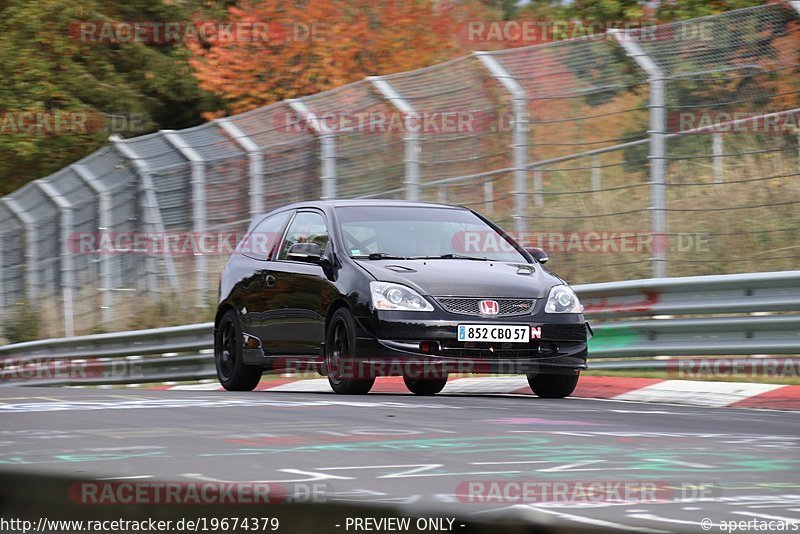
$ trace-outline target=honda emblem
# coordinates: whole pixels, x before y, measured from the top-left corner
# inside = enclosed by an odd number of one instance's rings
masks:
[[[499,312],[499,305],[497,301],[491,300],[484,300],[480,302],[480,309],[482,314],[487,315],[497,315]]]

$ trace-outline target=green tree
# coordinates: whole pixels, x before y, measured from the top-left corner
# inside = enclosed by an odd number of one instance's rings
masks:
[[[728,11],[736,9],[760,5],[766,3],[762,0],[681,0],[677,2],[662,1],[657,13],[658,20],[661,22],[670,22],[674,21],[719,14]]]
[[[519,9],[517,0],[484,0],[484,5],[492,10],[499,12],[503,20],[510,20],[516,18]]]
[[[132,135],[159,128],[178,128],[200,123],[203,109],[216,107],[215,99],[199,89],[188,65],[188,53],[184,43],[162,44],[141,42],[113,43],[90,42],[77,31],[81,22],[170,21],[186,21],[195,10],[191,2],[169,4],[161,0],[135,0],[128,2],[103,2],[99,0],[40,0],[34,3],[23,0],[4,0],[0,5],[0,109],[8,117],[18,117],[20,112],[59,114],[86,113],[100,120],[107,113],[136,119],[121,134]],[[61,132],[20,132],[7,122],[0,140],[0,194],[7,194],[30,180],[44,176],[92,152],[104,143],[109,133],[101,121],[89,120],[96,131]]]

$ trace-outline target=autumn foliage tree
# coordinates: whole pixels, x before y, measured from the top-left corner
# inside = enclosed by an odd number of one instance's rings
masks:
[[[179,128],[191,126],[201,121],[201,111],[218,105],[215,97],[199,90],[187,62],[189,54],[182,42],[165,45],[134,40],[118,43],[82,39],[76,29],[82,22],[115,24],[131,21],[170,22],[187,20],[194,13],[204,12],[208,18],[219,15],[217,10],[206,9],[204,0],[186,0],[182,2],[167,2],[163,0],[128,0],[121,2],[98,0],[38,0],[0,0],[0,114],[37,113],[59,114],[85,113],[98,118],[107,115],[136,118],[136,128],[116,132],[128,137],[161,128]],[[46,176],[88,154],[105,144],[110,132],[107,128],[84,132],[53,132],[46,134],[13,130],[6,122],[0,125],[0,174],[0,195],[7,194],[31,180]]]
[[[191,61],[201,88],[223,97],[232,113],[240,112],[283,99],[301,96],[340,86],[367,76],[417,69],[451,57],[459,51],[452,32],[458,13],[454,4],[417,0],[309,0],[302,2],[287,2],[279,0],[244,1],[228,9],[228,21],[242,29],[242,23],[267,26],[266,39],[243,33],[233,38],[212,36],[189,43],[193,54]],[[222,115],[222,110],[209,116]]]

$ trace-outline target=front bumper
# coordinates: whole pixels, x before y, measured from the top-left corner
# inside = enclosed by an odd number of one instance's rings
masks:
[[[416,316],[405,313],[395,317],[383,315],[372,323],[375,335],[362,325],[357,342],[358,365],[363,371],[377,376],[422,373],[440,374],[459,373],[512,374],[573,374],[587,369],[587,343],[592,331],[582,316],[557,317],[561,322],[540,322],[536,316],[490,319],[471,317],[421,320]],[[458,342],[457,337],[458,324],[527,325],[541,328],[541,339],[532,339],[527,343],[493,342]]]

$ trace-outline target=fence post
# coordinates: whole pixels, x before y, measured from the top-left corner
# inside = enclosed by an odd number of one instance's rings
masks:
[[[115,134],[109,138],[120,155],[131,162],[140,178],[140,185],[144,194],[143,207],[150,224],[154,227],[155,231],[163,236],[166,234],[157,198],[150,174],[150,169],[146,162],[129,146],[124,141],[120,136]],[[177,293],[180,289],[178,284],[177,275],[172,258],[169,254],[166,246],[163,252],[168,280],[173,291]],[[157,282],[148,276],[148,289],[152,292],[156,292]],[[152,265],[152,257],[148,255],[148,260],[151,264],[150,275],[155,278],[157,274]]]
[[[260,147],[235,124],[229,118],[215,119],[215,121],[229,136],[236,143],[247,153],[249,166],[249,176],[250,218],[252,219],[264,212],[264,192],[263,153]]]
[[[407,200],[417,201],[420,197],[420,164],[419,157],[421,150],[419,131],[419,114],[409,102],[401,96],[397,90],[388,82],[379,76],[371,76],[366,78],[378,91],[388,101],[404,115],[405,177],[405,196]]]
[[[205,160],[201,154],[188,145],[175,131],[167,130],[162,130],[161,133],[168,142],[190,162],[191,172],[191,189],[194,244],[203,243],[207,225],[205,178]],[[208,287],[208,261],[202,250],[195,250],[194,254],[195,260],[195,275],[196,307],[205,307]]]
[[[650,147],[649,161],[650,165],[651,199],[651,231],[654,243],[652,274],[654,278],[666,277],[667,271],[667,264],[665,192],[666,134],[666,80],[662,70],[634,39],[628,37],[628,32],[615,29],[608,30],[624,50],[642,69],[648,76],[650,96],[648,105],[650,117],[649,125]]]
[[[492,180],[488,180],[483,184],[484,194],[484,203],[486,211],[489,216],[494,216],[494,184]]]
[[[35,220],[16,200],[9,196],[0,199],[6,204],[9,209],[21,222],[25,230],[25,294],[27,299],[30,304],[36,303],[38,296],[37,263],[38,265],[38,243],[36,239],[36,235]]]
[[[723,182],[724,165],[723,156],[723,138],[721,133],[716,132],[712,134],[712,160],[714,183],[719,184]]]
[[[544,204],[544,199],[542,194],[543,186],[543,178],[541,169],[536,165],[533,169],[533,181],[534,203],[535,207],[542,207]]]
[[[442,204],[446,204],[448,200],[447,190],[446,185],[440,185],[437,190],[437,202]]]
[[[49,183],[41,180],[36,180],[35,184],[57,207],[60,212],[60,226],[61,256],[60,262],[62,295],[62,308],[64,323],[64,331],[66,338],[75,336],[74,327],[74,308],[73,303],[74,273],[74,261],[69,246],[69,242],[72,237],[73,225],[73,205]]]
[[[528,127],[527,104],[527,94],[520,84],[506,68],[493,56],[487,52],[474,52],[474,54],[496,80],[511,94],[512,122],[512,156],[514,172],[514,189],[512,193],[514,200],[514,212],[512,216],[515,222],[515,230],[518,235],[523,235],[527,230],[529,220],[526,218],[528,198],[527,181],[527,139]]]
[[[600,195],[602,187],[602,178],[601,159],[599,155],[596,154],[592,156],[592,160],[591,179],[593,192],[594,192],[596,197]]]
[[[300,115],[319,138],[320,144],[321,174],[320,178],[322,183],[321,194],[321,199],[331,199],[336,198],[336,191],[337,187],[336,178],[336,142],[334,133],[329,127],[318,120],[315,114],[308,107],[305,103],[297,99],[289,99],[287,101],[291,108]]]
[[[93,174],[89,168],[82,165],[76,164],[71,166],[75,172],[98,196],[98,232],[110,232],[112,206],[110,190]],[[99,253],[100,275],[102,281],[101,296],[101,323],[107,324],[113,320],[113,288],[111,258],[109,253]]]

